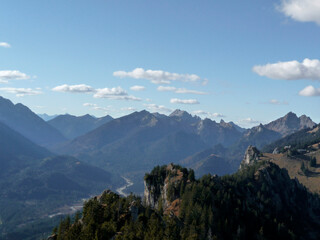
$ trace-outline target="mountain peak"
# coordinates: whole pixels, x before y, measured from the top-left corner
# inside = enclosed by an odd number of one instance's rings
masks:
[[[296,114],[292,112],[288,112],[285,116],[273,121],[268,124],[264,125],[267,129],[275,131],[279,133],[283,136],[286,136],[291,134],[301,129],[313,127],[315,124],[310,118],[304,115],[299,118],[298,118]]]
[[[179,119],[179,121],[186,121],[192,123],[193,123],[197,122],[201,120],[200,117],[196,116],[193,116],[189,113],[185,111],[178,109],[177,109],[168,116],[171,117]]]
[[[286,119],[298,119],[297,115],[294,113],[290,111],[290,112],[286,114],[283,118]]]
[[[169,116],[169,117],[173,117],[175,116],[179,117],[186,116],[190,116],[192,115],[187,112],[179,109],[177,109],[173,111]]]

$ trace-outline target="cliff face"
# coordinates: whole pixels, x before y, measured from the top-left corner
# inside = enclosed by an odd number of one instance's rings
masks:
[[[172,164],[167,165],[169,166],[164,166],[158,169],[158,171],[154,171],[150,174],[146,175],[144,183],[145,188],[144,193],[144,197],[145,205],[152,208],[162,210],[166,214],[171,214],[178,215],[179,211],[180,197],[181,192],[189,181],[188,178],[192,177],[193,173],[190,175],[187,169],[176,166]]]
[[[280,169],[275,163],[264,161],[252,161],[252,156],[256,156],[257,152],[252,146],[247,153],[248,165],[241,171],[229,176],[217,177],[207,175],[198,180],[194,179],[192,170],[172,165],[157,167],[145,176],[145,205],[140,198],[133,195],[124,198],[109,191],[86,202],[83,211],[82,218],[70,225],[70,218],[61,222],[56,236],[60,239],[161,239],[239,239],[264,239],[268,240],[279,239],[293,239],[318,240],[320,235],[320,201],[318,196],[310,193],[296,180],[291,180],[286,169]]]
[[[246,166],[251,165],[259,160],[259,156],[261,155],[260,151],[255,147],[250,145],[247,149],[245,153],[244,157],[240,165],[239,169],[243,169]]]

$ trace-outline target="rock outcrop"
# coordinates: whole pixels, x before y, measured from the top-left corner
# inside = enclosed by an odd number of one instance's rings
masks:
[[[255,147],[250,145],[247,149],[245,153],[244,157],[240,165],[240,168],[238,169],[242,169],[246,166],[251,165],[259,160],[259,158],[261,155],[260,151]]]
[[[159,168],[156,172],[152,172],[148,175],[146,175],[144,183],[145,188],[144,193],[144,199],[145,205],[150,207],[154,209],[160,209],[166,214],[173,214],[178,216],[179,212],[180,199],[180,190],[185,187],[188,182],[188,178],[190,178],[190,174],[188,174],[188,170],[172,164]],[[191,170],[193,174],[193,170]]]

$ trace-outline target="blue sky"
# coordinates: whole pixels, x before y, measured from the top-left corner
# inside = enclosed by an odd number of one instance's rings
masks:
[[[0,94],[16,103],[21,102],[37,113],[82,115],[87,113],[97,116],[109,115],[117,117],[139,110],[159,111],[166,114],[177,108],[218,121],[222,118],[226,121],[233,121],[245,127],[256,125],[260,122],[264,123],[282,116],[290,111],[310,116],[315,122],[320,122],[320,64],[319,60],[320,24],[320,5],[318,0],[247,0],[243,1],[229,0],[165,0],[161,1],[145,0],[100,0],[54,1],[32,0],[27,1],[5,0],[0,3]]]

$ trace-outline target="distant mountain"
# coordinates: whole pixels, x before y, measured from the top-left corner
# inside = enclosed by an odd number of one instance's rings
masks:
[[[112,120],[114,119],[112,117],[108,115],[104,117],[98,118],[96,118],[88,114],[79,117],[67,114],[65,115],[60,115],[51,120],[47,122],[53,127],[59,131],[68,139],[73,139],[79,136],[83,135]]]
[[[44,120],[44,121],[48,121],[58,116],[59,115],[49,115],[45,113],[43,114],[36,114]]]
[[[150,170],[154,165],[161,164],[167,164],[171,162],[179,163],[179,161],[217,144],[221,144],[224,146],[230,146],[239,140],[242,134],[231,125],[227,125],[218,123],[209,119],[202,120],[183,111],[178,110],[169,116],[153,114],[146,111],[136,112],[109,122],[86,134],[76,138],[56,150],[57,153],[70,154],[82,160],[98,166],[111,169],[116,172],[123,174],[141,174],[135,179],[141,179],[145,171]]]
[[[271,130],[264,126],[265,125],[260,124],[259,126],[255,127],[254,127],[246,132],[243,136],[235,145],[235,146],[239,147],[243,147],[244,151],[249,145],[253,145],[259,148],[260,148],[276,140],[281,138],[281,134],[275,131]]]
[[[195,171],[196,176],[200,177],[206,174],[216,174],[221,176],[227,174],[231,173],[233,171],[228,159],[226,159],[226,154],[227,148],[225,148],[220,144],[213,147],[206,149],[186,158],[180,162],[180,164]]]
[[[299,131],[280,139],[269,144],[263,147],[262,150],[266,152],[273,152],[274,148],[278,148],[279,151],[283,151],[285,146],[290,146],[291,151],[293,151],[299,149],[308,149],[311,145],[320,144],[320,124],[317,125],[316,125],[311,129],[303,129]]]
[[[196,124],[194,125],[196,133],[210,146],[213,146],[217,144],[221,144],[225,146],[229,146],[235,143],[240,139],[242,135],[233,125],[226,123],[223,120],[219,123],[215,122],[210,119],[206,118],[206,119],[200,121]]]
[[[266,129],[272,130],[279,133],[283,136],[286,136],[305,128],[311,128],[315,126],[316,124],[308,117],[304,115],[303,115],[298,118],[296,114],[291,112],[290,112],[283,117],[282,117],[265,125]]]
[[[54,128],[33,112],[27,107],[19,103],[14,105],[10,100],[0,97],[0,122],[4,123],[8,126],[21,134],[35,143],[42,146],[48,146],[60,143],[66,140],[59,131]]]
[[[233,122],[232,121],[227,124],[230,124],[234,127],[240,132],[242,133],[248,130],[245,128],[243,128],[237,125]]]
[[[133,169],[141,169],[141,167],[151,166],[158,162],[174,161],[177,158],[183,158],[194,151],[199,151],[203,146],[207,146],[200,138],[191,132],[182,131],[186,126],[177,119],[168,117],[164,118],[158,118],[146,111],[141,111],[119,118],[107,123],[85,135],[79,137],[67,144],[62,150],[64,153],[73,154],[81,159],[99,163],[105,166],[107,164],[113,167],[117,167],[128,170]]]
[[[44,148],[37,145],[32,142],[28,139],[23,136],[6,125],[0,122],[0,166],[1,164],[0,173],[0,179],[4,179],[6,174],[7,176],[26,167],[33,166],[37,164],[41,159],[46,157],[54,155]]]
[[[169,117],[174,118],[178,121],[180,121],[186,123],[195,123],[200,121],[201,119],[201,118],[197,116],[193,116],[187,112],[185,111],[179,110],[181,109],[176,109],[176,110],[172,112],[169,116]]]
[[[53,223],[49,217],[49,214],[56,214],[62,211],[73,212],[68,208],[61,210],[63,206],[71,206],[83,198],[87,198],[92,194],[96,194],[106,188],[112,188],[114,189],[122,183],[120,179],[107,171],[84,163],[72,157],[64,156],[56,156],[44,148],[37,145],[17,132],[0,122],[0,207],[1,211],[0,222],[0,239],[26,239],[33,234],[32,231],[39,233],[40,229],[46,226],[51,228]],[[35,225],[39,223],[39,229],[35,229]],[[27,232],[21,229],[28,227]],[[20,229],[24,233],[21,235]],[[35,239],[34,237],[30,237],[29,239]],[[10,235],[3,235],[5,233]]]
[[[97,161],[104,165],[108,162],[123,165],[123,167],[146,166],[173,161],[177,161],[208,147],[220,143],[224,145],[230,145],[240,138],[241,134],[232,126],[224,126],[208,119],[202,120],[197,117],[192,117],[189,113],[178,110],[169,116],[163,116],[159,117],[146,111],[136,112],[109,122],[83,136],[78,137],[59,150],[65,153],[71,154],[78,156],[82,159],[92,159],[89,161]]]

